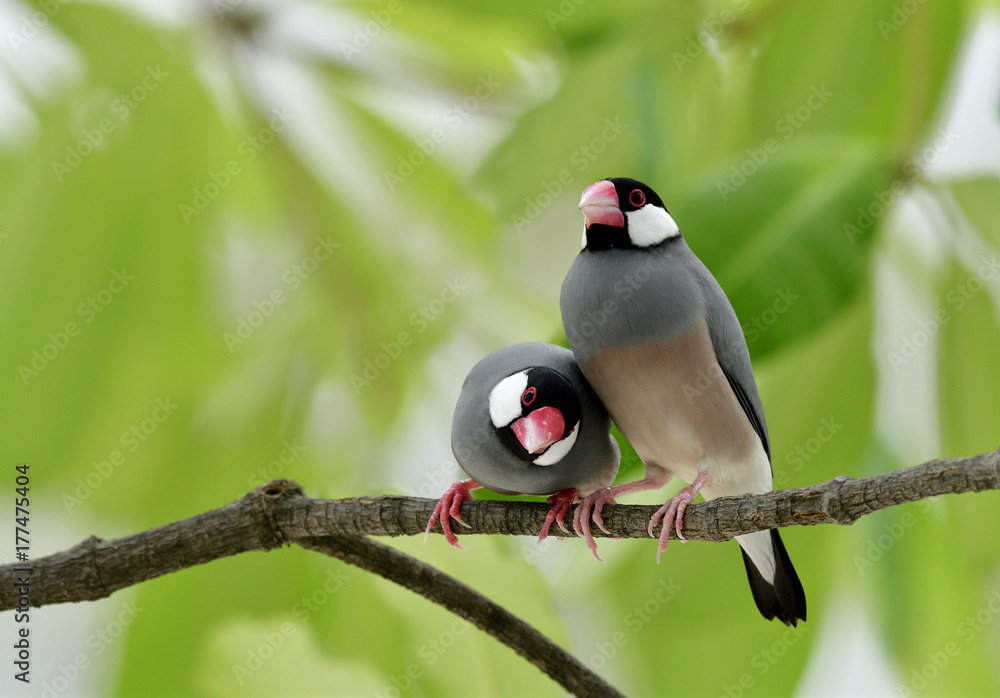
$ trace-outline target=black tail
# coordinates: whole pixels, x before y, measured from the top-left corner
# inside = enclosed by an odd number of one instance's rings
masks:
[[[806,621],[806,602],[803,589],[786,551],[777,529],[770,529],[775,560],[775,576],[773,585],[765,580],[750,559],[746,552],[741,550],[753,596],[760,613],[767,619],[771,620],[776,617],[788,626],[796,626],[798,620]]]

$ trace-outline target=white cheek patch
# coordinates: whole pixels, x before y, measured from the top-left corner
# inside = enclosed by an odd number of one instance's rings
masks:
[[[581,250],[586,249],[587,245],[587,227],[585,223],[584,225],[582,237]]]
[[[557,463],[569,453],[575,443],[579,432],[580,421],[573,428],[569,436],[562,440],[553,444],[538,458],[533,461],[534,465],[545,466],[552,465]]]
[[[491,392],[489,398],[489,410],[492,423],[497,428],[505,426],[521,415],[521,396],[526,389],[528,380],[527,371],[523,371],[507,377],[498,383]]]
[[[647,247],[661,243],[665,240],[679,235],[679,228],[668,212],[664,209],[654,205],[649,204],[639,209],[625,213],[628,222],[627,227],[631,243],[636,247]]]

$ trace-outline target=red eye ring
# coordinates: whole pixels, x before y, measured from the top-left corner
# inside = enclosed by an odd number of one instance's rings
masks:
[[[533,387],[529,387],[522,395],[521,400],[523,405],[528,406],[534,402],[537,396],[537,390]]]
[[[646,199],[644,193],[639,189],[634,189],[629,196],[629,201],[633,206],[637,207],[641,207],[646,203]]]

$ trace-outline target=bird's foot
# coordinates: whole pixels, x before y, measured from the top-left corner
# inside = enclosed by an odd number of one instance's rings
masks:
[[[457,538],[452,531],[450,519],[454,518],[458,522],[468,528],[472,527],[461,518],[460,508],[463,501],[471,499],[470,491],[482,487],[472,479],[454,482],[441,497],[432,514],[425,530],[425,543],[429,532],[440,517],[441,526],[447,541],[460,550],[469,549],[459,544]]]
[[[577,535],[584,538],[588,548],[597,560],[603,563],[605,562],[597,552],[597,545],[591,533],[590,526],[591,518],[604,533],[609,534],[604,524],[601,512],[605,504],[616,504],[615,495],[609,487],[599,489],[582,500],[574,513],[573,527]]]
[[[565,516],[573,502],[576,500],[576,488],[568,488],[548,497],[547,503],[553,505],[546,517],[536,542],[536,547],[542,543],[548,535],[551,526],[553,522],[557,523],[560,528],[566,533],[570,533],[565,525]]]
[[[699,475],[693,484],[681,490],[654,513],[649,522],[648,529],[650,537],[656,537],[653,532],[654,528],[662,522],[662,527],[657,548],[657,563],[659,563],[662,554],[667,548],[671,528],[675,529],[677,536],[682,542],[687,542],[682,533],[684,522],[684,513],[687,507],[693,500],[702,487],[711,480],[707,475]]]

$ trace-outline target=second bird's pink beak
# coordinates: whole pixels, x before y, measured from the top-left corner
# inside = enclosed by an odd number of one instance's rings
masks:
[[[565,430],[565,423],[562,413],[554,407],[542,407],[532,412],[527,416],[517,420],[511,426],[518,440],[528,453],[533,454],[540,453],[553,443],[561,439]]]
[[[620,204],[614,184],[607,180],[601,180],[587,187],[583,193],[578,207],[584,214],[587,228],[593,225],[606,225],[619,228],[624,227],[624,216],[620,208]]]

